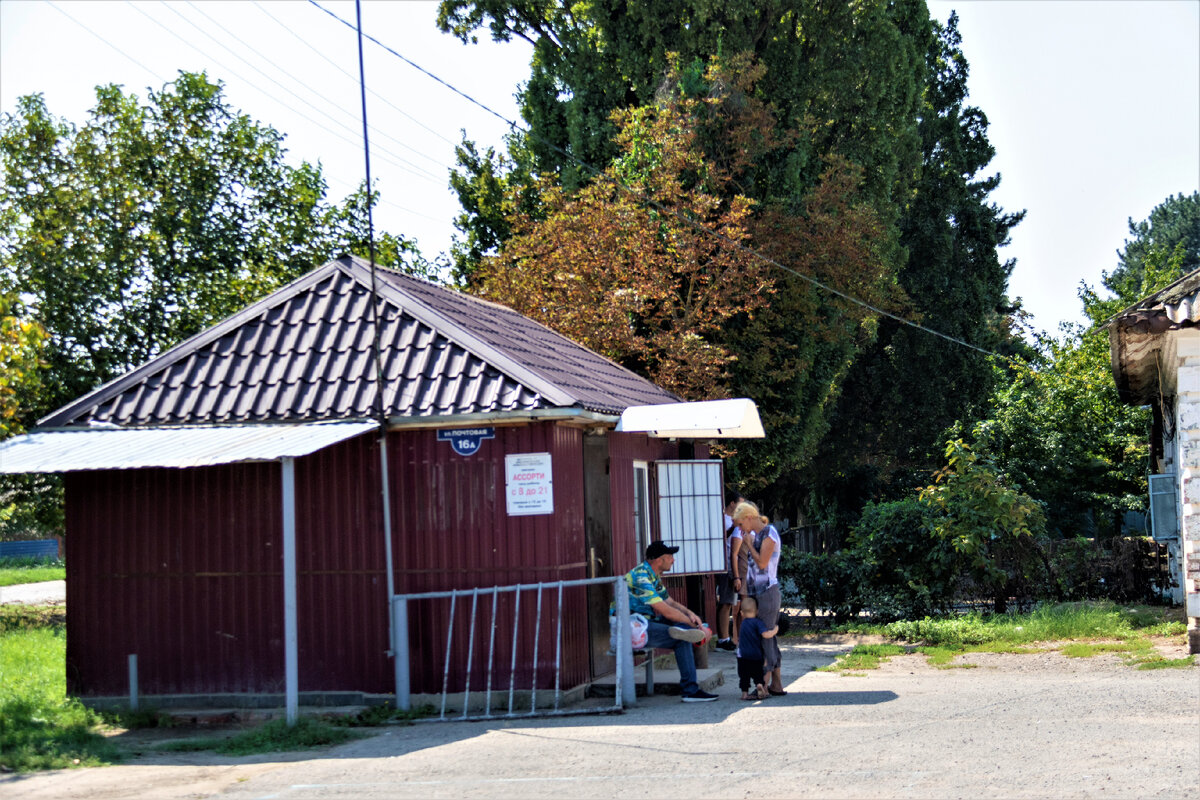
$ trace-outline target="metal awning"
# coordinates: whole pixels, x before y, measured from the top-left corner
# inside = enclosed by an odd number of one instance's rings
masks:
[[[764,438],[765,434],[754,401],[744,398],[629,407],[622,414],[616,430],[623,432],[644,432],[655,438],[691,438],[700,439],[723,438]]]
[[[378,423],[360,421],[317,423],[166,428],[97,428],[35,432],[0,442],[0,474],[46,473],[155,467],[184,468],[244,462],[268,461],[305,456],[329,446],[378,428]]]

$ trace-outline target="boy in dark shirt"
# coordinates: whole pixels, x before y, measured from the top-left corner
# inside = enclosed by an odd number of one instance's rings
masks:
[[[757,618],[757,602],[754,597],[747,596],[741,600],[742,623],[739,632],[739,642],[736,654],[738,667],[739,685],[742,691],[742,700],[766,699],[769,695],[764,683],[765,663],[763,648],[763,640],[775,637],[778,632],[778,626],[768,629],[762,621]],[[749,690],[752,682],[756,688],[752,695]]]

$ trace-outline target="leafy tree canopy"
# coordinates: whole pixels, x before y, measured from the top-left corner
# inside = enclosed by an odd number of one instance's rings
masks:
[[[926,81],[917,127],[921,143],[921,164],[912,197],[899,219],[900,243],[908,254],[896,277],[907,298],[904,316],[978,348],[1010,355],[1024,349],[1013,329],[1012,314],[1017,311],[1006,299],[1007,283],[1014,265],[999,259],[999,250],[1024,213],[1007,214],[988,200],[1000,177],[985,172],[995,152],[987,137],[988,121],[982,110],[967,104],[968,66],[954,14],[945,25],[934,23],[934,35],[927,40]],[[883,317],[876,341],[867,345],[851,367],[818,456],[799,478],[793,495],[807,496],[806,515],[828,520],[854,518],[866,500],[900,496],[925,481],[941,459],[945,431],[958,420],[968,424],[983,414],[996,377],[985,354]]]
[[[0,295],[10,298],[7,314],[45,331],[44,376],[23,388],[21,419],[28,422],[161,352],[331,257],[350,250],[366,255],[365,192],[361,191],[340,206],[329,204],[320,167],[303,162],[295,168],[284,162],[283,135],[228,107],[220,85],[201,74],[185,73],[143,101],[113,85],[97,87],[97,103],[81,128],[50,115],[40,94],[20,98],[15,111],[0,116]],[[379,263],[404,263],[416,271],[430,271],[411,242],[385,234],[380,237]]]
[[[1137,293],[1143,291],[1147,282],[1143,274],[1146,269],[1148,259],[1155,253],[1172,255],[1178,245],[1182,247],[1182,257],[1175,266],[1177,278],[1200,267],[1200,191],[1188,195],[1180,194],[1169,197],[1153,209],[1146,220],[1136,223],[1131,218],[1128,225],[1132,239],[1126,241],[1124,250],[1118,252],[1118,266],[1110,273],[1105,273],[1102,280],[1104,286],[1129,305],[1142,298]]]

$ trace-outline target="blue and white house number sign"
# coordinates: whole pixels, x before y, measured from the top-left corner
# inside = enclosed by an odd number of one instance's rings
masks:
[[[476,453],[479,449],[483,440],[495,438],[493,426],[482,428],[458,429],[438,429],[437,434],[437,441],[449,441],[454,452],[461,456],[470,456]]]

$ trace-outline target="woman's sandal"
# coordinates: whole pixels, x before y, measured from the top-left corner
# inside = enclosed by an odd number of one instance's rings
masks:
[[[784,696],[789,693],[785,690],[775,690],[768,687],[768,691],[769,695],[774,696]]]

